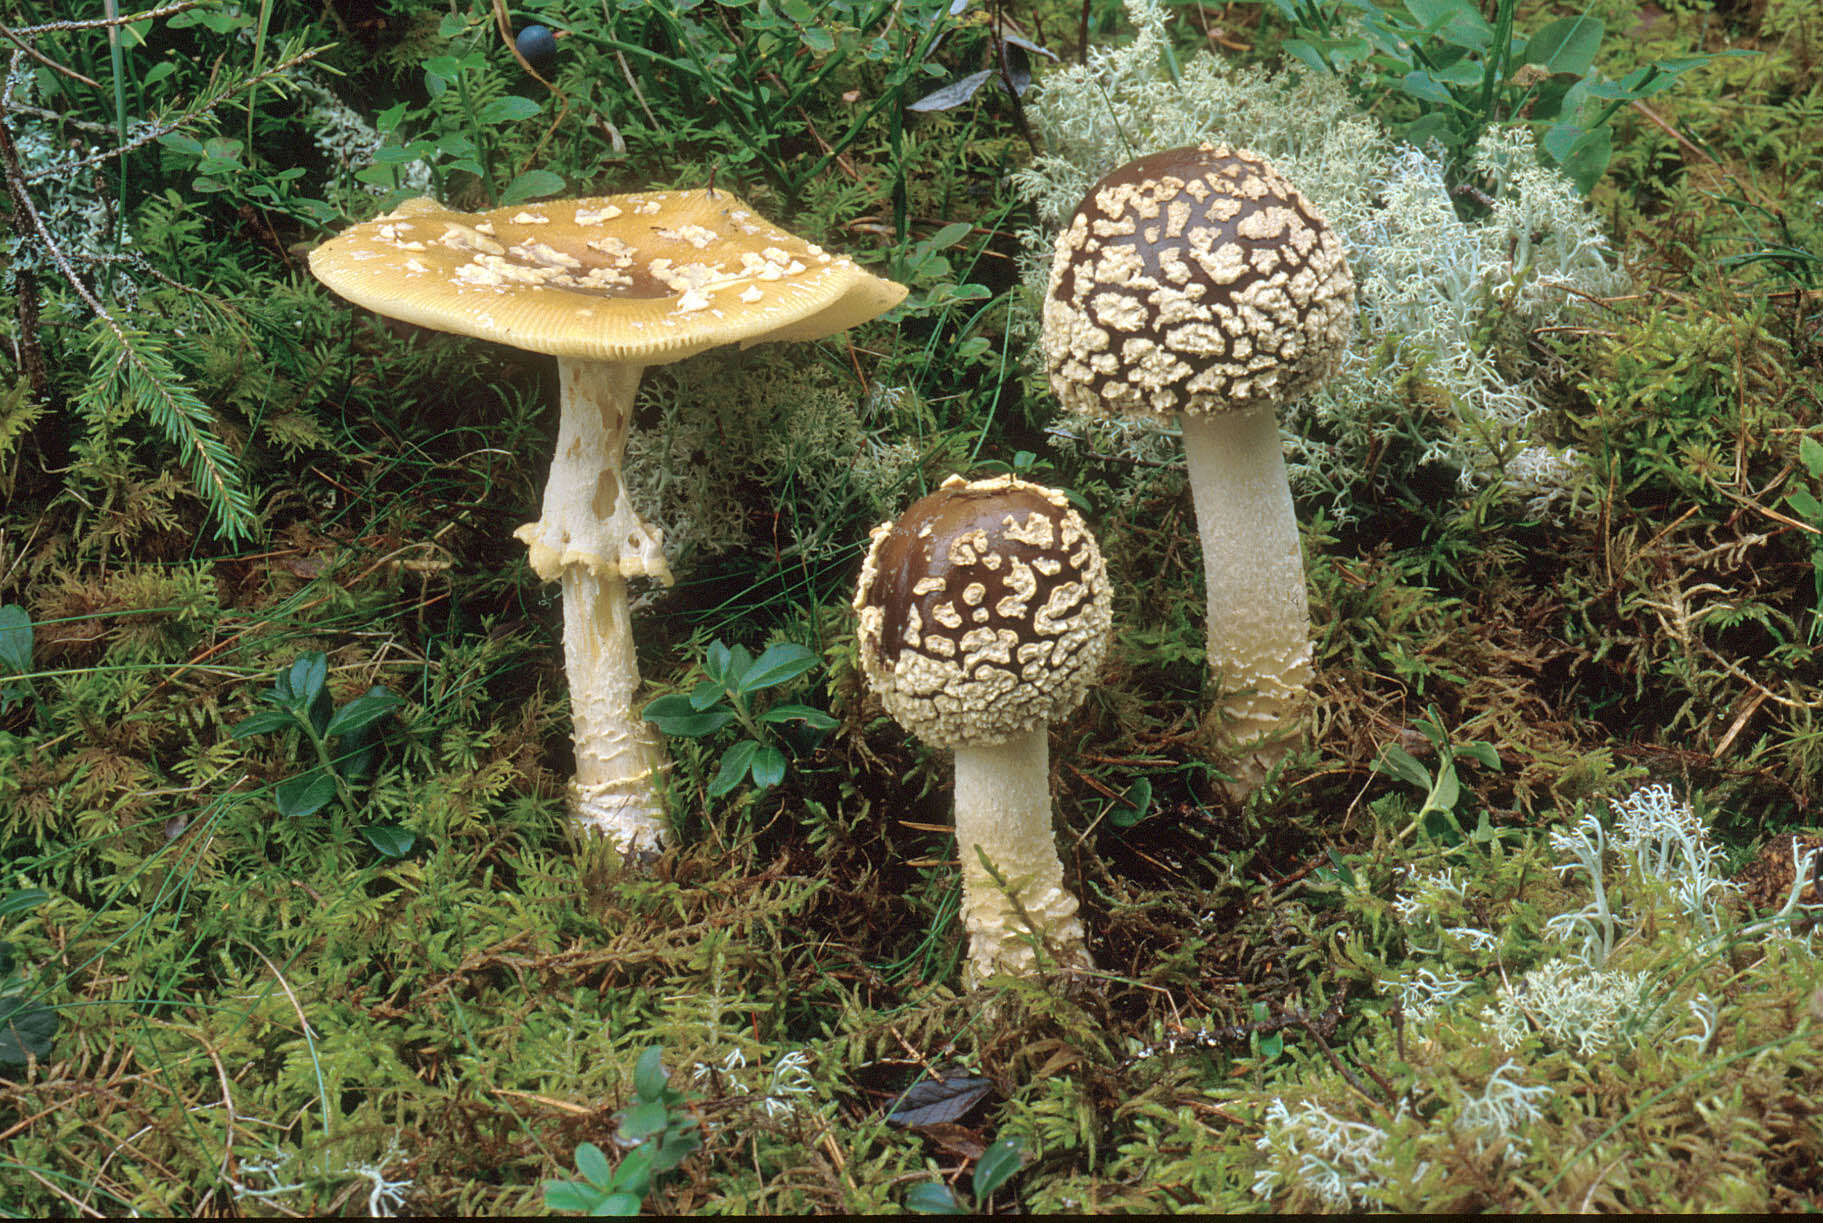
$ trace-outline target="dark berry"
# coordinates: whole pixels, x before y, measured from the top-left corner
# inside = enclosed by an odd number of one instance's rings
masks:
[[[556,60],[557,46],[555,35],[547,26],[533,24],[522,29],[517,36],[516,45],[519,53],[532,68],[541,75],[548,75]]]

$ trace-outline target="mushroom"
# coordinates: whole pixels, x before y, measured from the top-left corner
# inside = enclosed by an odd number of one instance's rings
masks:
[[[1205,144],[1150,154],[1115,170],[1092,187],[1058,240],[1043,315],[1043,348],[1052,388],[1068,411],[1180,422],[1205,567],[1207,660],[1220,689],[1213,721],[1224,754],[1234,760],[1232,794],[1245,796],[1283,757],[1297,725],[1312,667],[1308,603],[1297,528],[1274,410],[1327,380],[1347,350],[1353,331],[1354,284],[1339,240],[1305,198],[1262,158],[1247,151]]]
[[[722,345],[821,338],[866,321],[898,303],[907,291],[768,223],[730,193],[694,189],[524,204],[472,215],[449,211],[429,199],[414,199],[376,220],[354,227],[310,252],[310,268],[326,285],[354,303],[421,326],[491,340],[558,357],[561,407],[557,447],[539,521],[518,528],[539,578],[562,583],[565,652],[577,760],[572,795],[577,825],[607,836],[624,852],[657,849],[667,838],[655,777],[667,765],[653,729],[633,709],[639,679],[626,590],[626,579],[643,576],[671,584],[659,529],[642,521],[627,497],[621,465],[642,370]]]
[[[971,946],[965,981],[971,986],[996,973],[1030,973],[1038,967],[1036,941],[1047,944],[1060,967],[1080,969],[1090,965],[1075,897],[1066,889],[1052,835],[1047,724],[1070,714],[1086,696],[1104,657],[1111,622],[1109,582],[1096,542],[1063,493],[1007,475],[969,483],[954,475],[897,519],[874,528],[855,597],[861,667],[870,687],[898,723],[929,744],[955,750],[955,829],[964,876],[962,911]]]

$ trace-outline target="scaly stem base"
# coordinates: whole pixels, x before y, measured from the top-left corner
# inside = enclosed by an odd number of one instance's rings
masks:
[[[1052,831],[1047,729],[1041,726],[999,745],[960,747],[955,752],[955,811],[963,881],[962,913],[971,944],[963,981],[970,989],[994,973],[1030,974],[1042,967],[1035,943],[1046,947],[1043,966],[1082,970],[1091,966],[1075,897],[1066,889]],[[1005,883],[997,882],[982,861],[983,854]]]
[[[1204,562],[1207,612],[1207,661],[1218,690],[1211,720],[1219,750],[1232,762],[1230,794],[1238,798],[1250,793],[1284,757],[1301,730],[1302,711],[1313,669],[1307,589],[1295,515],[1274,412],[1263,409],[1247,413],[1180,417]]]

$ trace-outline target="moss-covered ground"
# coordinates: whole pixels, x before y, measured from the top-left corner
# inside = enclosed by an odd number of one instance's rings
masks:
[[[1012,34],[1072,62],[1134,38],[1133,15],[1113,3],[636,3],[356,1],[170,6],[107,34],[101,8],[19,0],[0,153],[8,184],[0,411],[0,1002],[0,1213],[57,1214],[539,1213],[590,1142],[618,1164],[641,1051],[656,1045],[679,1093],[659,1106],[690,1152],[634,1195],[648,1213],[895,1212],[932,1180],[993,1211],[1817,1209],[1823,1206],[1823,983],[1789,835],[1816,825],[1823,760],[1823,13],[1807,0],[1524,3],[1521,32],[1576,13],[1601,19],[1600,73],[1732,50],[1611,116],[1612,157],[1586,204],[1622,279],[1546,324],[1489,288],[1468,344],[1540,405],[1519,437],[1453,391],[1442,353],[1364,328],[1360,422],[1317,419],[1296,467],[1318,661],[1308,742],[1245,804],[1227,799],[1203,723],[1202,563],[1175,446],[1064,422],[1033,361],[1032,196],[1010,177],[1060,140],[1044,96],[1052,60],[1021,50],[1037,81],[1017,104],[997,79],[949,110],[905,105],[994,62]],[[349,306],[310,279],[302,254],[331,233],[424,190],[462,205],[715,182],[780,222],[913,288],[905,308],[830,341],[709,355],[647,376],[634,493],[672,536],[675,586],[634,591],[646,698],[693,688],[712,646],[806,645],[818,665],[763,697],[828,711],[834,731],[780,731],[784,781],[709,795],[737,728],[668,743],[674,847],[641,870],[567,830],[568,722],[556,590],[536,580],[511,532],[535,514],[555,427],[550,360],[401,325]],[[868,528],[951,474],[1008,470],[1073,490],[1109,557],[1119,629],[1101,687],[1051,738],[1058,841],[1098,970],[1089,981],[999,980],[965,992],[947,757],[906,737],[863,692],[848,601]],[[288,817],[282,785],[315,762],[296,731],[234,737],[281,673],[320,651],[336,703],[383,686],[401,698],[344,796]],[[1287,5],[1173,3],[1161,80],[1210,56],[1237,73],[1286,65]],[[547,87],[514,60],[496,18],[565,29]],[[1411,119],[1412,98],[1356,80],[1358,105],[1387,130]],[[1023,1165],[976,1202],[970,1174],[1005,1139]],[[1528,446],[1556,464],[1520,496],[1506,476]],[[938,1078],[952,1107],[908,1115],[907,1090]]]

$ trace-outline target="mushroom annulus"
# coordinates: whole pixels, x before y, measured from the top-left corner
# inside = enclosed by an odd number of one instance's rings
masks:
[[[659,529],[642,521],[627,496],[621,466],[642,370],[723,345],[824,338],[870,319],[899,303],[907,290],[774,226],[726,191],[690,190],[549,201],[463,215],[422,197],[335,237],[310,253],[310,269],[328,287],[357,305],[425,327],[489,340],[557,357],[561,402],[557,444],[539,520],[517,529],[539,578],[560,583],[576,767],[571,793],[576,823],[613,841],[625,853],[656,850],[669,838],[656,778],[667,764],[654,730],[633,708],[639,682],[626,580],[641,576],[672,583]]]
[[[1075,711],[1093,684],[1105,654],[1111,622],[1109,581],[1097,543],[1063,493],[1007,475],[970,483],[952,475],[939,489],[912,504],[898,520],[875,527],[855,595],[861,668],[888,713],[921,740],[954,751],[956,833],[963,879],[962,914],[971,945],[964,980],[972,986],[997,973],[1026,974],[1038,969],[1041,944],[1059,969],[1080,970],[1090,966],[1076,898],[1066,887],[1052,832],[1047,725]]]
[[[1326,381],[1340,362],[1354,333],[1354,283],[1339,239],[1306,199],[1261,157],[1243,150],[1208,144],[1153,153],[1112,171],[1091,188],[1057,242],[1043,315],[1043,348],[1051,386],[1066,410],[1180,423],[1205,569],[1207,663],[1219,689],[1211,720],[1222,754],[1232,762],[1232,795],[1249,794],[1285,756],[1298,724],[1313,666],[1308,600],[1297,526],[1274,410]]]

